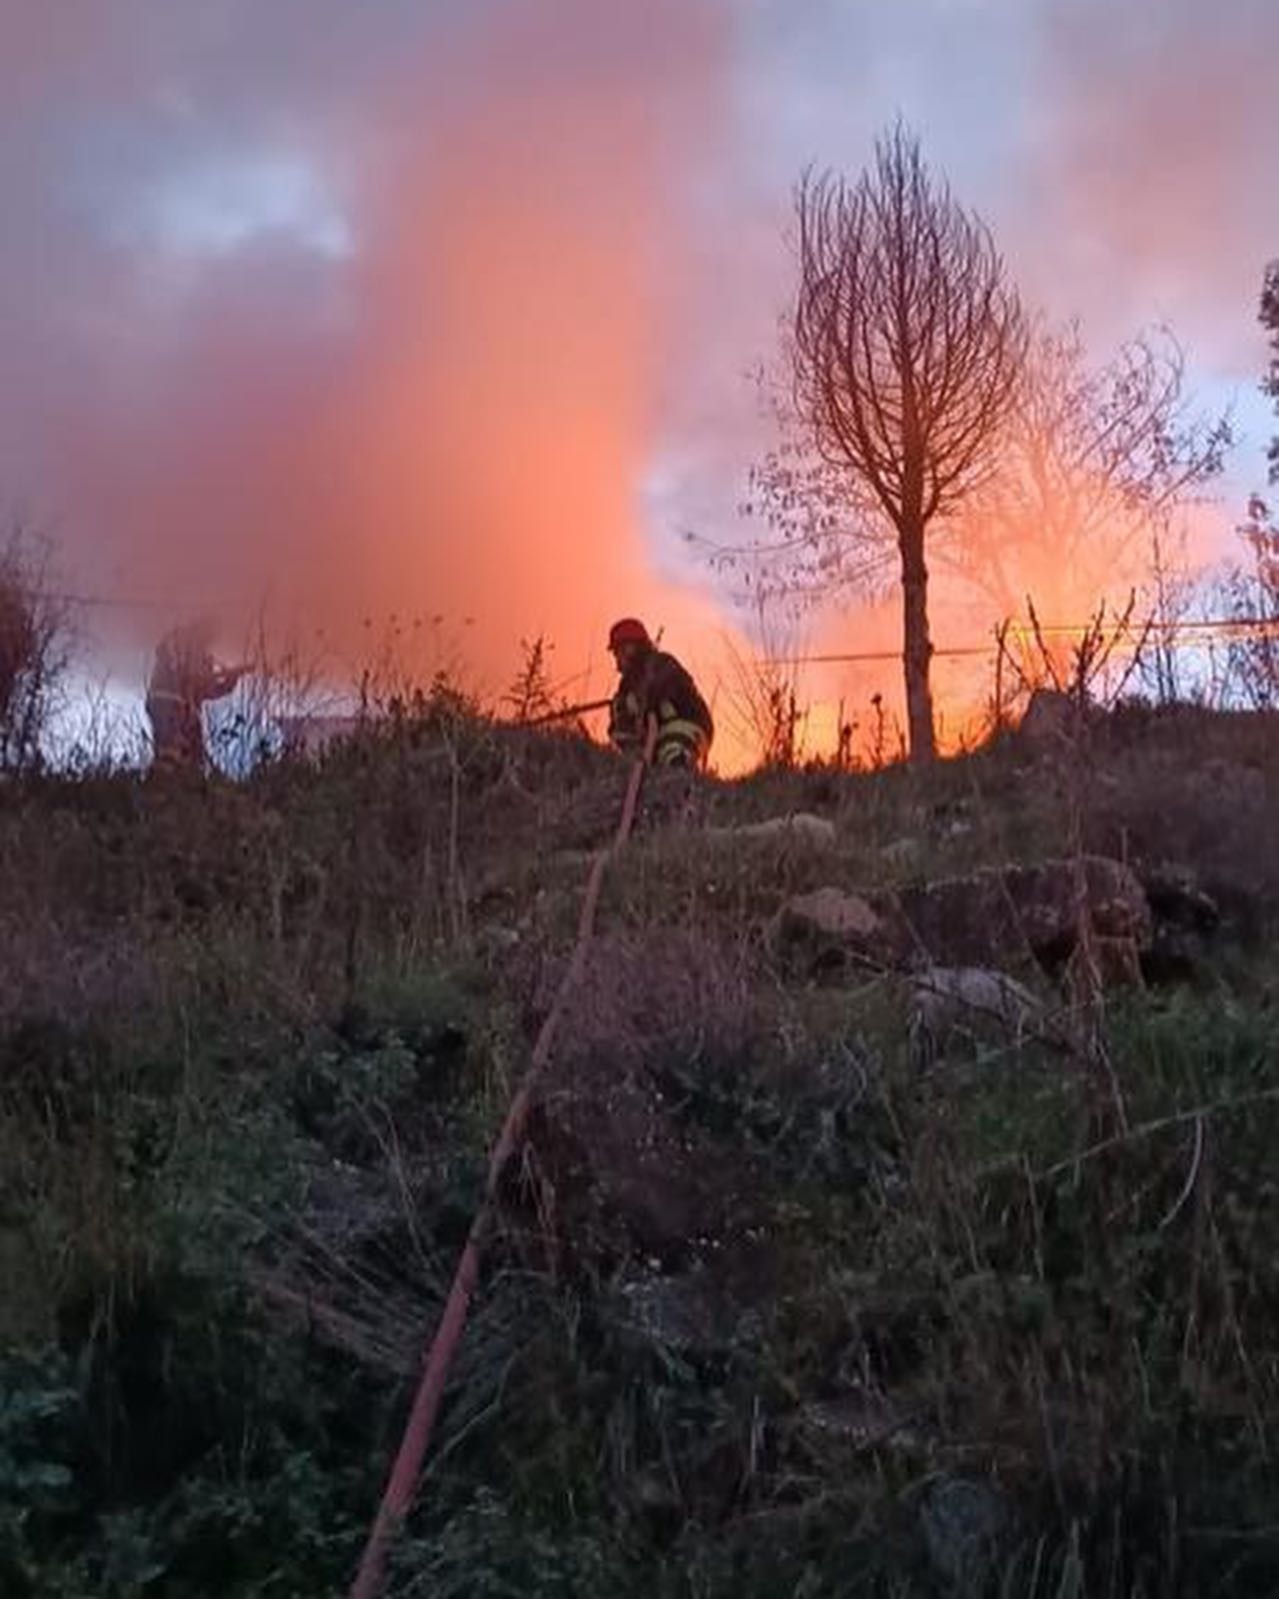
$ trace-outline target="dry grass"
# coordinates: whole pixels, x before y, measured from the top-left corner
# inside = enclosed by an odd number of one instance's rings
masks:
[[[1123,713],[1094,737],[1084,784],[1015,739],[929,774],[809,772],[699,788],[691,808],[655,792],[637,840],[610,880],[598,940],[526,1162],[510,1175],[503,1222],[402,1576],[403,1591],[467,1592],[477,1578],[550,1596],[616,1587],[680,1597],[934,1593],[944,1586],[923,1531],[947,1482],[986,1484],[1008,1518],[991,1583],[1041,1598],[1272,1592],[1279,1300],[1271,1154],[1279,1123],[1268,952],[1274,917],[1264,854],[1275,756],[1265,722]],[[4,1309],[8,1341],[57,1343],[80,1363],[84,1427],[72,1501],[0,1532],[0,1574],[49,1599],[72,1553],[102,1592],[102,1515],[124,1503],[177,1594],[201,1594],[202,1539],[237,1552],[247,1593],[337,1591],[392,1440],[407,1374],[477,1197],[485,1153],[570,942],[586,847],[613,821],[624,772],[581,739],[407,719],[310,768],[281,766],[240,787],[164,785],[127,777],[30,782],[0,790],[6,980],[0,992],[0,1256],[17,1284]],[[1222,896],[1226,926],[1198,989],[1085,995],[1077,1050],[996,1031],[947,1037],[925,1075],[912,1059],[902,981],[853,973],[819,986],[775,967],[761,931],[785,896],[825,883],[874,888],[1062,852],[1074,844],[1181,863]],[[703,830],[803,809],[835,822],[836,845],[709,843]],[[6,1444],[14,1461],[56,1461],[70,1437],[32,1424]],[[144,1431],[184,1495],[183,1508],[137,1464]],[[36,1409],[53,1391],[22,1367]],[[276,1495],[269,1525],[243,1508]],[[1119,1088],[1128,1129],[1105,1108]]]

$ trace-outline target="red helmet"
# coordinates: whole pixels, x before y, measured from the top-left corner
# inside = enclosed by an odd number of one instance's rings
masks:
[[[650,646],[652,641],[643,623],[634,618],[625,618],[618,621],[612,626],[609,636],[609,649],[614,650],[622,645],[629,644]]]

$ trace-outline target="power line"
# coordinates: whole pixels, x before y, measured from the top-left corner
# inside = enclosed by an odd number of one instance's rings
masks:
[[[1109,639],[1145,642],[1153,640],[1176,647],[1184,643],[1221,641],[1242,642],[1279,637],[1279,618],[1252,617],[1234,618],[1223,617],[1174,620],[1151,619],[1139,624],[1130,623],[1102,631]],[[900,648],[886,650],[818,653],[762,657],[760,665],[775,666],[864,664],[900,661],[902,652]],[[161,599],[67,591],[44,590],[45,597],[70,605],[104,609],[180,609]],[[1041,639],[1083,639],[1098,630],[1095,623],[1028,624],[1019,620],[1009,620],[1006,635],[1021,645]],[[999,648],[997,633],[989,644],[937,646],[930,651],[933,659],[985,658]],[[581,672],[569,681],[576,681],[587,675]]]
[[[902,649],[893,650],[770,657],[763,658],[759,664],[770,666],[784,666],[818,664],[843,664],[900,661],[902,657]],[[991,644],[982,646],[955,646],[934,648],[931,652],[932,658],[947,657],[986,657],[997,647]]]
[[[1198,645],[1215,641],[1244,642],[1270,638],[1279,639],[1279,618],[1214,618],[1127,626],[1112,632],[1107,630],[1107,637],[1139,643],[1155,640],[1174,647]],[[784,666],[897,662],[902,659],[902,649],[765,657],[760,664],[768,666]],[[1059,624],[1034,627],[1019,623],[1010,626],[1009,636],[1021,645],[1037,638],[1084,639],[1094,631],[1092,624]],[[983,658],[997,652],[999,645],[997,636],[987,645],[938,646],[932,649],[931,658]],[[1189,639],[1178,638],[1183,632],[1195,635]]]
[[[156,599],[129,598],[117,596],[101,596],[70,592],[46,591],[45,597],[62,603],[90,608],[129,609],[158,609],[165,608],[166,602]]]

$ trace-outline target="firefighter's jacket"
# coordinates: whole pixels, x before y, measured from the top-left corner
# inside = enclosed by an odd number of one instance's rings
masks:
[[[182,707],[183,711],[198,713],[206,701],[222,697],[234,688],[241,673],[218,668],[210,652],[178,632],[167,636],[158,647],[148,689],[148,700]]]
[[[614,747],[629,753],[638,753],[644,746],[649,715],[657,720],[657,735],[653,758],[657,765],[703,765],[715,732],[710,711],[687,670],[672,655],[653,649],[640,654],[622,677],[611,707],[609,735]]]
[[[202,709],[205,702],[230,693],[241,675],[239,671],[219,669],[209,651],[179,629],[165,637],[158,646],[146,698],[146,709],[151,723],[157,761],[179,764],[197,764],[204,759]]]

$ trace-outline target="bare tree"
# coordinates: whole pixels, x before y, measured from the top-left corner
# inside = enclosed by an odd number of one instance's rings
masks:
[[[864,487],[895,533],[903,598],[903,656],[911,759],[925,762],[936,754],[930,676],[927,539],[937,521],[953,514],[990,474],[1000,431],[1016,395],[1027,344],[1026,319],[987,229],[928,171],[917,140],[900,125],[878,143],[875,164],[853,186],[834,174],[806,174],[797,193],[800,277],[791,340],[797,408],[824,461]]]
[[[891,531],[868,485],[852,473],[843,458],[828,459],[817,451],[811,427],[797,409],[793,364],[789,374],[779,367],[760,368],[755,374],[763,412],[776,440],[750,468],[739,515],[755,524],[755,535],[743,543],[726,544],[686,533],[687,542],[701,548],[719,572],[736,576],[752,605],[784,603],[788,607],[823,603],[836,594],[858,593],[881,596],[892,589],[895,551]]]
[[[0,771],[23,771],[39,764],[44,754],[42,741],[57,703],[58,693],[69,663],[70,633],[67,603],[52,592],[48,580],[48,556],[40,542],[18,521],[0,547]]]
[[[1279,707],[1279,521],[1273,517],[1270,505],[1256,494],[1249,499],[1246,522],[1237,529],[1249,554],[1243,562],[1233,562],[1219,579],[1215,604],[1235,625],[1226,630],[1224,672],[1226,701],[1256,710],[1273,711]]]
[[[1040,327],[1033,342],[1016,402],[1003,429],[998,468],[972,498],[955,534],[939,551],[948,565],[995,605],[1000,620],[1019,614],[1029,596],[1041,606],[1058,599],[1084,616],[1097,605],[1100,594],[1129,589],[1168,561],[1168,532],[1177,510],[1194,500],[1219,472],[1232,437],[1228,415],[1207,419],[1189,409],[1183,351],[1168,329],[1151,329],[1126,342],[1104,365],[1090,365],[1077,324],[1060,329]]]
[[[1184,352],[1173,333],[1162,326],[1141,331],[1102,362],[1091,361],[1076,323],[1055,327],[1041,321],[1030,343],[1022,382],[1000,435],[996,467],[931,542],[930,568],[953,580],[947,591],[982,632],[993,623],[1003,630],[1005,660],[1018,638],[1027,642],[1017,679],[1032,687],[1037,667],[1048,681],[1046,663],[1030,633],[1028,602],[1051,624],[1081,622],[1105,599],[1118,606],[1134,588],[1159,620],[1142,673],[1154,668],[1154,686],[1162,699],[1176,698],[1174,623],[1196,596],[1181,556],[1182,513],[1205,498],[1232,442],[1230,415],[1198,411],[1187,388]],[[779,590],[816,600],[850,588],[873,593],[891,579],[892,544],[885,541],[861,485],[848,486],[837,469],[817,455],[779,381],[761,373],[761,386],[778,441],[751,470],[745,511],[760,529],[760,538],[745,548],[715,552],[717,560]],[[1066,634],[1047,626],[1038,637],[1051,648],[1057,675],[1070,673],[1073,647],[1086,628]]]

